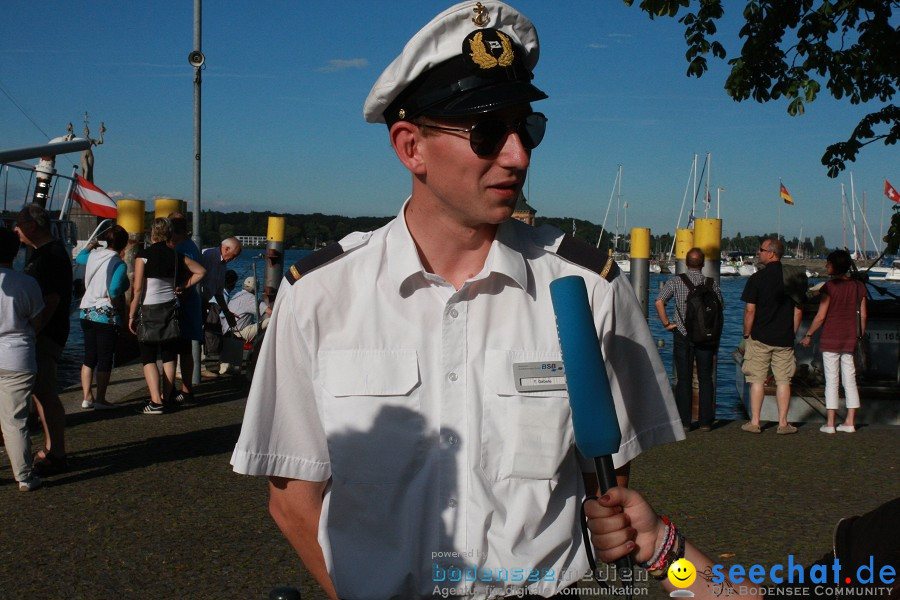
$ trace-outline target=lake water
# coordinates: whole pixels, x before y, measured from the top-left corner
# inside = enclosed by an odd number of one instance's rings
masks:
[[[744,419],[746,415],[735,388],[735,368],[731,355],[741,341],[742,335],[743,303],[739,300],[747,279],[739,277],[722,277],[720,283],[725,303],[724,327],[718,357],[717,392],[717,419]],[[78,382],[83,349],[83,341],[77,313],[72,318],[71,332],[60,366],[60,380],[62,385],[67,386]],[[653,305],[659,288],[671,275],[651,275],[649,280],[650,290],[650,329],[656,341],[665,344],[658,350],[671,379],[672,343],[672,334],[666,331],[656,317]],[[264,250],[248,248],[229,266],[237,272],[239,282],[253,274],[254,264],[258,280],[263,282],[265,274],[265,262],[262,256]],[[291,265],[309,252],[304,250],[287,250],[285,260],[285,267]]]

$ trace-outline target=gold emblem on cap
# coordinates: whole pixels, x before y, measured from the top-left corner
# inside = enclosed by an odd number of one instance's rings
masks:
[[[477,65],[483,69],[489,69],[498,66],[507,67],[513,64],[514,57],[514,53],[512,45],[508,37],[502,33],[498,31],[497,34],[501,41],[502,53],[500,57],[496,58],[489,53],[486,46],[483,41],[483,36],[482,32],[477,32],[469,42],[470,48],[472,51],[470,55],[472,59]]]
[[[401,120],[405,118],[406,114],[406,113],[405,109],[401,108],[398,112],[398,116]]]
[[[483,27],[487,25],[491,20],[487,8],[483,6],[481,2],[477,2],[475,7],[472,9],[475,15],[472,19],[472,21],[476,26]]]

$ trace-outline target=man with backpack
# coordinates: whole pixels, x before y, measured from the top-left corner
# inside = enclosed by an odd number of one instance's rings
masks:
[[[710,431],[715,419],[715,388],[713,364],[722,330],[724,302],[717,282],[701,273],[705,258],[700,248],[691,248],[686,255],[685,261],[688,271],[672,278],[661,289],[655,303],[658,316],[664,327],[673,333],[673,366],[676,378],[675,400],[685,430],[690,429],[691,417],[693,368],[696,359],[699,389],[699,404],[698,427],[701,431]],[[672,320],[667,317],[666,304],[673,296],[675,300],[675,309]]]

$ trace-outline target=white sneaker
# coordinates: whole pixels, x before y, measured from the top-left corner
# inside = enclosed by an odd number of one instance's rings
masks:
[[[82,403],[81,405],[82,409],[92,409],[93,407],[93,402],[90,401],[85,399]]]
[[[18,482],[19,491],[26,492],[30,492],[35,490],[41,487],[42,483],[41,479],[35,475],[31,475],[28,479]]]
[[[836,430],[842,432],[849,433],[853,433],[856,431],[854,426],[850,425],[843,424],[836,426]]]
[[[828,434],[834,434],[837,432],[836,431],[835,427],[831,426],[824,425],[819,428],[820,432]]]

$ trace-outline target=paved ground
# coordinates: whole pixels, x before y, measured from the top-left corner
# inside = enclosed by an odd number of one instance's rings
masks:
[[[167,416],[142,416],[135,412],[146,398],[141,370],[131,366],[116,369],[110,398],[122,407],[110,412],[81,411],[79,390],[65,393],[71,471],[48,479],[46,488],[29,495],[16,491],[5,455],[0,462],[0,592],[3,599],[159,599],[168,598],[265,599],[273,586],[288,584],[302,589],[306,600],[321,598],[267,513],[265,480],[234,475],[227,464],[240,427],[246,390],[239,378],[203,384],[199,402]],[[900,428],[864,427],[857,434],[825,436],[809,425],[793,436],[776,436],[773,428],[760,435],[743,434],[736,423],[727,423],[709,433],[692,432],[685,442],[651,450],[636,460],[632,483],[712,556],[734,555],[720,560],[725,564],[775,564],[793,553],[796,562],[809,562],[829,550],[834,522],[841,516],[863,512],[900,493]],[[667,598],[652,587],[650,598]]]

